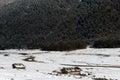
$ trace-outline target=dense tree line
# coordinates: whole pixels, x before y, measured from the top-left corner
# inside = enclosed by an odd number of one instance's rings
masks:
[[[48,50],[70,50],[80,48],[86,48],[84,47],[88,44],[94,43],[92,42],[103,39],[105,40],[114,39],[120,39],[120,10],[120,1],[118,0],[18,0],[13,3],[3,6],[0,10],[0,49],[15,48],[28,48],[32,49],[36,48],[40,48]],[[110,45],[114,44],[115,41],[113,41],[113,44]]]
[[[120,48],[120,40],[113,40],[109,39],[111,40],[101,40],[95,41],[92,47],[97,48]]]

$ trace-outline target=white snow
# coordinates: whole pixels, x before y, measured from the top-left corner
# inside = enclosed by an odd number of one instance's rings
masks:
[[[38,49],[36,50],[0,50],[0,80],[94,80],[92,79],[93,77],[102,78],[106,77],[104,78],[110,79],[110,78],[115,80],[116,79],[120,80],[120,48],[108,49],[97,49],[89,48],[85,49],[72,51],[66,51],[62,52],[58,51],[57,52],[53,51],[42,51]],[[53,75],[51,75],[52,71],[61,69],[63,67],[73,67],[77,66],[81,68],[84,72],[89,72],[92,74],[84,77],[78,76],[61,75],[59,76]],[[26,69],[13,69],[12,66],[13,63],[21,63],[25,65]],[[22,60],[28,57],[29,56],[34,56],[35,58],[35,62],[29,62]],[[23,55],[18,53],[27,53],[30,55]],[[5,55],[6,53],[10,55],[6,56]]]

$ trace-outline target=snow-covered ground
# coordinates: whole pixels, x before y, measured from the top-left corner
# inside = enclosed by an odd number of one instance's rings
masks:
[[[30,50],[0,50],[0,80],[93,80],[94,77],[99,78],[105,78],[110,79],[116,80],[114,79],[120,80],[120,48],[110,49],[98,49],[88,48],[86,49],[71,51],[60,52],[50,51]],[[52,75],[52,72],[55,70],[59,70],[64,67],[76,67],[76,66],[81,68],[83,71],[84,72],[88,72],[92,74],[83,77],[79,76],[61,75]],[[12,66],[13,63],[20,63],[24,64],[26,69],[13,69]],[[34,56],[35,58],[35,62],[29,62],[22,60],[28,57],[30,56]],[[30,55],[23,55],[19,53],[27,53]]]

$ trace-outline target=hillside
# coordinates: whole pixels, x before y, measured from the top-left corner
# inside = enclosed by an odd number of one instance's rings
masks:
[[[14,2],[16,0],[0,0],[0,7],[5,6],[3,5],[7,5]]]
[[[77,0],[19,0],[17,1],[4,6],[3,7],[0,12],[2,13],[0,16],[0,49],[15,48],[40,48],[50,50],[70,50],[80,48],[85,48],[87,44],[93,43],[94,41],[99,40],[110,40],[108,39],[115,40],[120,40],[120,11],[120,1],[118,0],[81,0],[83,1]],[[120,48],[120,43],[119,46]]]

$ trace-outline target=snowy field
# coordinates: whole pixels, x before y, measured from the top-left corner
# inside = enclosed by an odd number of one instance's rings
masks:
[[[112,49],[96,49],[89,48],[85,49],[66,52],[59,52],[49,51],[31,50],[0,50],[0,80],[94,80],[94,78],[105,78],[109,80],[120,80],[120,48]],[[68,75],[66,74],[56,75],[52,72],[55,71],[59,70],[64,67],[78,67],[82,69],[82,72],[86,73],[84,72],[90,73],[90,75],[83,76],[75,75]],[[14,64],[15,63],[21,63],[25,65],[25,69],[13,69],[12,64]],[[28,58],[30,56],[34,56],[35,60],[36,61],[25,61],[24,59]],[[26,54],[23,54],[24,53]]]

